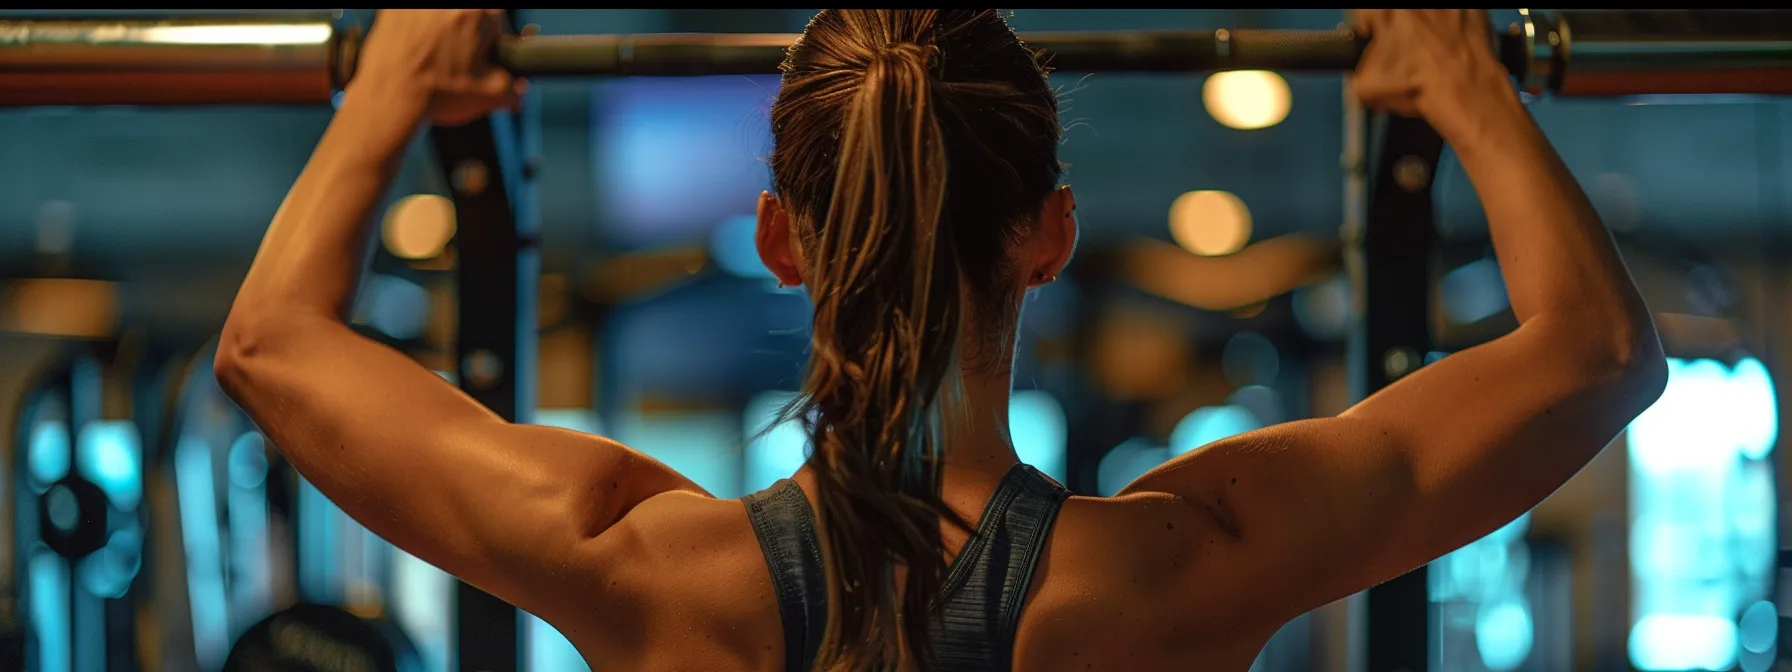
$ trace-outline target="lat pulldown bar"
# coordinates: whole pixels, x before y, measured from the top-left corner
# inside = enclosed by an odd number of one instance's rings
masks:
[[[110,105],[322,104],[352,78],[363,33],[323,15],[316,18],[0,21],[0,107],[59,105]],[[1502,60],[1530,92],[1577,96],[1699,93],[1792,94],[1792,10],[1653,10],[1534,12],[1521,10],[1521,18],[1497,36]],[[1026,42],[1047,52],[1051,66],[1064,71],[1201,72],[1246,69],[1319,72],[1351,70],[1366,43],[1350,31],[1224,30],[1024,34]],[[518,75],[529,77],[662,76],[775,74],[794,34],[637,34],[509,37],[502,42],[496,59]]]

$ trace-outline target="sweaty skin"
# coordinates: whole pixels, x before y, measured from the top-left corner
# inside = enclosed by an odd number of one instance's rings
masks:
[[[1359,94],[1378,107],[1425,115],[1453,146],[1481,196],[1520,327],[1511,334],[1427,366],[1334,418],[1293,422],[1217,442],[1154,469],[1113,498],[1075,497],[1064,505],[1020,620],[1014,667],[1026,670],[1245,669],[1273,631],[1293,616],[1405,572],[1497,528],[1539,502],[1594,457],[1665,386],[1665,367],[1652,324],[1606,230],[1487,52],[1448,38],[1467,12],[1371,12],[1363,26],[1378,38],[1359,70]],[[600,670],[783,669],[781,626],[766,567],[740,502],[715,499],[671,469],[607,438],[505,422],[411,359],[351,331],[344,321],[363,263],[371,212],[387,188],[407,143],[422,124],[502,107],[514,84],[480,62],[490,30],[481,11],[387,11],[373,35],[364,67],[268,231],[227,322],[215,364],[219,381],[298,469],[350,515],[398,546],[551,622]],[[1005,426],[1008,379],[967,380],[967,416],[985,418],[984,431],[951,433],[944,484],[947,503],[973,521],[1013,457]],[[800,283],[799,249],[766,258],[780,278]],[[1070,222],[1068,191],[1048,201],[1042,220]],[[1393,55],[1396,49],[1444,73],[1435,77]],[[774,199],[763,199],[761,217],[781,218]],[[947,526],[946,545],[955,551],[965,537]],[[806,470],[796,477],[813,496],[814,482]]]

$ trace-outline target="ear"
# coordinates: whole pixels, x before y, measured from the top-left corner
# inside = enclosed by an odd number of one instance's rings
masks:
[[[1075,195],[1067,184],[1055,190],[1046,199],[1039,213],[1039,226],[1031,246],[1026,287],[1030,289],[1046,284],[1056,279],[1068,263],[1075,248],[1078,232],[1075,216]]]
[[[789,215],[775,195],[763,191],[758,200],[756,215],[757,223],[755,242],[762,262],[782,286],[793,287],[803,284],[797,253],[792,234]]]

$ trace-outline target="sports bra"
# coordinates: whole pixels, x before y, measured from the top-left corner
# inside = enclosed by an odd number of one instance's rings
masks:
[[[1024,598],[1059,508],[1069,495],[1068,490],[1030,466],[1019,463],[1006,474],[987,503],[976,528],[947,571],[931,632],[935,656],[929,672],[982,672],[1011,669],[1014,638]],[[743,499],[773,581],[783,628],[787,672],[811,672],[827,621],[827,581],[812,509],[800,486],[788,478]]]

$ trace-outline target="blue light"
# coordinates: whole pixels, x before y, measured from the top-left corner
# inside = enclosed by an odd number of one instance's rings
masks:
[[[274,602],[269,529],[268,495],[265,486],[269,471],[264,437],[257,430],[242,433],[232,444],[225,458],[229,484],[225,496],[229,566],[230,613],[235,614],[239,623],[256,619],[272,611]]]
[[[1269,426],[1285,421],[1286,412],[1281,397],[1271,388],[1260,385],[1251,385],[1237,389],[1227,398],[1226,405],[1241,408],[1248,412],[1260,426]]]
[[[368,278],[360,298],[360,313],[364,322],[376,330],[397,339],[412,339],[420,337],[427,325],[430,307],[429,292],[418,284],[393,276],[375,274]]]
[[[1171,432],[1168,447],[1154,445],[1142,439],[1135,438],[1115,448],[1102,458],[1098,466],[1098,491],[1103,496],[1113,496],[1137,478],[1170,459],[1222,439],[1260,429],[1264,424],[1248,409],[1238,405],[1200,407],[1182,419]],[[1246,393],[1247,398],[1261,393]]]
[[[319,490],[306,479],[299,478],[297,521],[298,585],[303,599],[315,602],[336,603],[345,597],[341,566],[340,533],[342,512]]]
[[[777,76],[751,77],[730,76],[687,78],[629,78],[594,85],[594,130],[592,137],[601,221],[608,236],[624,244],[645,245],[695,242],[726,217],[751,209],[758,194],[769,187],[769,169],[764,160],[771,148],[767,110],[779,84]]]
[[[526,646],[525,663],[527,672],[589,672],[590,669],[575,646],[555,628],[550,624],[532,615],[525,614],[528,620],[525,632]]]
[[[644,414],[625,414],[617,428],[618,440],[667,465],[719,498],[734,498],[743,494],[742,457],[738,451],[741,426],[737,416],[732,413],[697,411],[687,412]]]
[[[141,454],[136,426],[128,420],[103,420],[88,423],[80,432],[77,442],[77,468],[83,477],[97,485],[105,492],[116,507],[124,511],[133,511],[141,499],[142,487]]]
[[[73,672],[73,655],[68,626],[71,614],[68,568],[61,557],[47,550],[40,550],[31,555],[27,570],[29,574],[29,593],[26,600],[37,641],[38,667],[43,672]]]
[[[1506,599],[1482,605],[1476,619],[1475,628],[1477,648],[1484,664],[1494,672],[1506,672],[1517,669],[1529,655],[1533,642],[1533,622],[1528,606],[1518,599]]]
[[[776,279],[764,264],[759,255],[756,238],[757,232],[757,219],[756,215],[746,214],[727,218],[711,234],[709,249],[712,261],[725,272],[738,277],[756,279]]]
[[[744,469],[744,492],[756,492],[771,486],[778,480],[789,477],[801,468],[806,461],[808,452],[808,439],[799,423],[790,420],[771,428],[781,409],[797,396],[794,392],[780,391],[768,391],[755,396],[744,409],[743,425],[748,439]]]
[[[1042,390],[1025,390],[1012,393],[1010,408],[1010,430],[1012,443],[1020,460],[1062,483],[1066,479],[1065,466],[1067,423],[1062,407],[1050,393]]]
[[[399,549],[391,547],[391,606],[394,618],[416,644],[423,661],[423,672],[448,672],[452,658],[451,646],[453,639],[453,601],[454,579],[445,572]]]
[[[72,458],[67,424],[59,421],[38,422],[32,429],[28,454],[29,472],[33,480],[33,485],[40,489],[65,477],[68,473]]]
[[[1170,435],[1169,452],[1172,457],[1195,449],[1218,440],[1260,429],[1262,424],[1247,410],[1237,406],[1212,406],[1197,409],[1180,421]]]
[[[1739,643],[1747,651],[1755,653],[1766,653],[1772,651],[1776,644],[1779,615],[1772,601],[1762,600],[1754,603],[1745,610],[1739,622]]]
[[[1627,435],[1631,470],[1631,569],[1635,623],[1629,635],[1631,663],[1640,670],[1758,668],[1776,638],[1777,618],[1769,599],[1776,544],[1776,505],[1771,454],[1778,427],[1773,387],[1761,362],[1749,357],[1730,369],[1713,360],[1669,360],[1669,384],[1660,399],[1633,422]]]
[[[1472,323],[1492,316],[1509,307],[1509,299],[1506,293],[1502,273],[1495,259],[1484,258],[1453,269],[1443,276],[1440,283],[1440,290],[1445,314],[1453,322],[1460,324]]]
[[[90,593],[101,598],[116,599],[124,596],[141,568],[142,550],[142,536],[136,529],[126,528],[113,533],[102,548],[82,559],[77,570],[82,586]]]
[[[1631,631],[1628,648],[1632,664],[1639,670],[1677,671],[1686,670],[1728,670],[1736,664],[1738,641],[1736,623],[1725,617],[1666,613],[1645,616],[1639,619]]]
[[[1311,337],[1317,340],[1331,340],[1342,336],[1350,318],[1350,285],[1347,279],[1341,276],[1296,290],[1293,305],[1293,312],[1296,322]]]
[[[213,479],[211,447],[202,439],[189,435],[179,440],[173,457],[175,483],[185,564],[194,653],[201,669],[217,669],[222,665],[230,642],[230,637],[215,483]]]
[[[228,457],[227,469],[232,486],[241,489],[259,489],[266,479],[268,466],[264,440],[259,432],[249,432],[242,435],[232,444]]]
[[[1167,448],[1154,445],[1143,439],[1134,438],[1116,447],[1103,456],[1098,465],[1098,487],[1101,496],[1113,496],[1137,478],[1166,461],[1171,455]]]
[[[1279,352],[1275,345],[1266,337],[1254,331],[1242,331],[1229,338],[1222,351],[1222,368],[1225,376],[1234,386],[1264,385],[1273,383],[1279,372]]]

